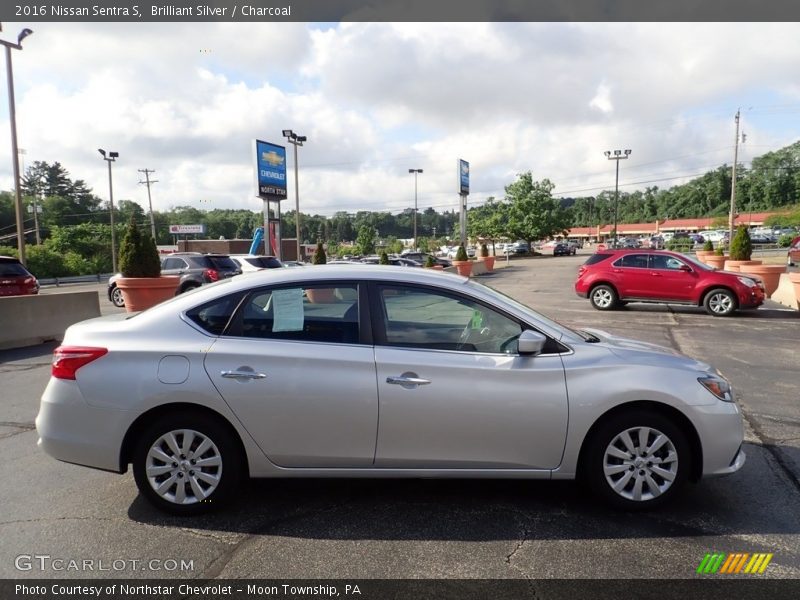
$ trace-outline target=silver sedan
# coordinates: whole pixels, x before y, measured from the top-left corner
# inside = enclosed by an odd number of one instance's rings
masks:
[[[69,328],[53,359],[52,374],[36,422],[41,449],[59,460],[124,474],[130,463],[140,492],[157,507],[176,514],[195,514],[225,505],[245,477],[440,477],[582,479],[609,504],[626,509],[655,507],[673,497],[687,480],[733,473],[744,464],[742,419],[728,382],[711,366],[655,345],[618,338],[601,331],[574,331],[487,287],[458,276],[417,269],[338,265],[251,273],[199,288],[134,316],[123,314],[85,321]]]

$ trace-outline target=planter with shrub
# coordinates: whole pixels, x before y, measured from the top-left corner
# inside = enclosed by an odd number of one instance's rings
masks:
[[[724,254],[724,249],[721,243],[715,250],[714,254],[706,256],[706,264],[714,268],[718,269],[722,269],[724,264],[730,257]]]
[[[713,244],[710,240],[706,240],[704,244],[702,249],[696,251],[696,255],[699,261],[705,263],[707,257],[714,254],[714,249]]]
[[[494,265],[495,261],[495,257],[489,255],[488,248],[486,244],[482,244],[480,248],[480,258],[484,263],[486,267],[488,272],[492,272]]]
[[[458,248],[455,259],[452,263],[460,275],[468,277],[470,276],[472,269],[472,263],[469,259],[466,251],[462,243]]]
[[[752,252],[752,245],[748,230],[745,226],[741,226],[737,229],[730,246],[730,258],[724,264],[724,269],[739,272],[740,268],[747,265],[760,265],[762,261],[758,260],[754,261],[751,260]]]
[[[116,283],[122,294],[126,311],[131,312],[145,310],[174,296],[179,284],[179,276],[161,276],[160,259],[154,240],[151,236],[142,237],[134,217],[132,217],[120,245],[119,264],[122,276]]]
[[[336,300],[334,288],[310,288],[306,290],[306,296],[309,302],[314,303],[330,303]],[[327,259],[326,252],[324,248],[323,242],[319,240],[314,254],[312,258],[312,264],[317,265],[323,265],[327,264]]]
[[[424,264],[424,268],[436,270],[443,270],[443,266],[438,264],[432,255],[428,255]]]

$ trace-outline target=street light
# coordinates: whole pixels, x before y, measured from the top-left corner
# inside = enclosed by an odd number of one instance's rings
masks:
[[[301,261],[300,224],[299,193],[298,158],[298,154],[297,150],[298,146],[302,146],[303,142],[307,141],[307,136],[300,136],[291,130],[283,130],[282,135],[287,138],[288,142],[294,145],[294,162],[295,180],[296,202],[296,250],[297,260]]]
[[[26,264],[25,252],[25,238],[22,203],[20,188],[20,175],[17,139],[16,118],[11,49],[22,50],[21,41],[34,32],[26,27],[20,33],[16,44],[0,39],[0,43],[5,47],[6,57],[9,104],[9,115],[11,131],[13,171],[15,194],[15,204],[18,250],[20,263]]]
[[[415,188],[415,198],[414,207],[413,226],[414,248],[414,252],[418,251],[417,236],[417,193],[418,189],[417,184],[417,180],[418,174],[423,173],[423,169],[409,169],[408,172],[414,174]]]
[[[118,152],[107,152],[103,149],[97,149],[104,159],[108,164],[109,188],[110,210],[111,239],[112,241],[112,268],[114,273],[117,273],[116,243],[116,239],[114,225],[114,209],[113,196],[112,173],[111,163],[115,161],[119,156]]]
[[[633,150],[627,149],[623,151],[619,150],[610,151],[610,150],[605,151],[604,153],[608,159],[616,161],[616,174],[615,191],[614,214],[614,247],[618,247],[618,230],[617,232],[618,224],[618,191],[619,169],[619,161],[628,158],[632,151]]]

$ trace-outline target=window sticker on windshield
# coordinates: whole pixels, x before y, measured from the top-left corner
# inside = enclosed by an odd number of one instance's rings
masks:
[[[272,301],[274,318],[272,332],[303,331],[304,325],[303,289],[299,288],[290,288],[292,289],[276,290],[272,292]]]

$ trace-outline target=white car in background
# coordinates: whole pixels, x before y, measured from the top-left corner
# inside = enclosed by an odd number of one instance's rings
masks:
[[[238,265],[243,273],[248,272],[259,271],[265,269],[280,268],[284,267],[281,261],[274,256],[264,255],[241,254],[239,255],[229,255],[232,260]]]

